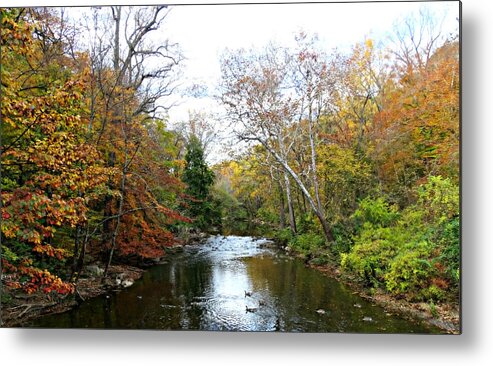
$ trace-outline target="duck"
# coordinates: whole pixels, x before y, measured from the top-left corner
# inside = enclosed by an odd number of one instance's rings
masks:
[[[250,291],[246,291],[245,289],[244,294],[245,292],[245,297],[248,297],[246,296],[251,297],[252,296],[252,292]]]
[[[125,288],[132,286],[134,282],[132,280],[128,279],[121,281],[121,285]]]
[[[257,308],[249,308],[247,305],[246,308],[246,312],[250,312],[253,313],[257,311],[259,309]]]
[[[266,304],[265,300],[261,299],[258,300],[259,307],[263,306],[267,305]]]

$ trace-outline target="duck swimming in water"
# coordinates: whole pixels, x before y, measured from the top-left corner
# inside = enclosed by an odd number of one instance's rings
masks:
[[[253,313],[257,311],[259,309],[257,308],[249,308],[247,305],[246,308],[246,312],[250,312]]]

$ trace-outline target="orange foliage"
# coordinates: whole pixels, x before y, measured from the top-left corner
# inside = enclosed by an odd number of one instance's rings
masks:
[[[391,87],[383,103],[384,107],[375,117],[370,132],[372,143],[372,156],[377,162],[379,178],[388,185],[410,187],[429,175],[443,175],[458,180],[459,154],[459,83],[458,43],[450,43],[437,50],[423,69],[411,71]]]
[[[108,174],[100,164],[100,158],[96,149],[85,142],[84,134],[86,124],[81,116],[83,107],[83,95],[86,85],[86,72],[67,74],[65,79],[53,81],[50,77],[39,41],[32,36],[32,19],[20,17],[18,22],[14,21],[15,10],[2,12],[2,94],[7,97],[2,99],[1,111],[4,127],[2,139],[2,177],[7,184],[2,183],[2,232],[6,240],[2,244],[16,257],[25,259],[2,269],[4,273],[13,271],[30,278],[29,284],[20,286],[29,293],[42,288],[44,292],[56,291],[60,293],[72,292],[72,285],[64,283],[59,277],[51,274],[48,270],[37,268],[49,261],[53,264],[62,261],[70,253],[55,241],[58,230],[71,230],[87,221],[87,206],[83,195],[99,188]],[[14,40],[23,40],[22,44]]]

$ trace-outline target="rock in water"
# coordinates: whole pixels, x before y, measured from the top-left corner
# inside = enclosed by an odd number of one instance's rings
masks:
[[[372,322],[374,320],[370,317],[365,317],[364,316],[363,321],[369,322]]]
[[[326,313],[325,310],[321,309],[319,309],[315,311],[317,312],[317,313],[322,315]]]

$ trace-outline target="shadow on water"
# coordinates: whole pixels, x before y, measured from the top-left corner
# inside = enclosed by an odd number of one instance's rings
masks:
[[[227,236],[213,236],[199,246],[188,246],[184,253],[171,257],[169,263],[153,267],[136,283],[130,288],[89,300],[67,312],[42,318],[25,325],[31,327],[56,328],[104,328],[131,329],[263,331],[310,332],[395,333],[442,333],[439,329],[418,322],[412,322],[387,313],[381,308],[357,296],[338,282],[304,266],[303,262],[268,248],[264,239],[258,240],[249,237]]]

